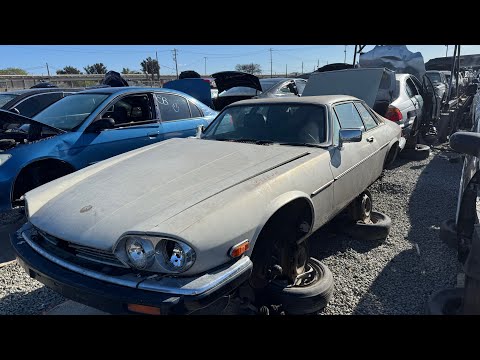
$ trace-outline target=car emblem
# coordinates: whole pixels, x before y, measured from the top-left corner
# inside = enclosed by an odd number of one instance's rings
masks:
[[[92,205],[88,205],[80,209],[80,213],[84,213],[87,212],[92,209],[93,206]]]

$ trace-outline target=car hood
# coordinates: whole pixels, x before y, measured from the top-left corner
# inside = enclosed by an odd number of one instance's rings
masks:
[[[30,191],[26,195],[31,224],[54,236],[86,246],[110,250],[122,234],[132,231],[143,232],[157,232],[162,223],[216,195],[224,191],[271,170],[309,154],[305,149],[285,146],[269,146],[194,139],[172,139],[123,154],[84,169]]]
[[[395,85],[394,73],[384,68],[370,68],[366,69],[351,69],[312,73],[308,81],[302,94],[302,97],[308,96],[327,95],[348,95],[356,97],[365,101],[367,105],[373,108],[378,95],[385,93],[386,97],[390,97],[388,93],[393,92]]]
[[[245,87],[252,88],[261,92],[262,88],[258,77],[254,75],[246,73],[234,71],[225,71],[223,72],[219,72],[211,75],[215,80],[216,85],[218,89],[219,94],[228,89],[235,87]]]
[[[43,123],[28,117],[11,112],[11,111],[0,109],[0,129],[6,129],[10,125],[19,125],[18,128],[22,125],[31,124],[37,124],[59,133],[65,133],[66,131],[57,128]]]

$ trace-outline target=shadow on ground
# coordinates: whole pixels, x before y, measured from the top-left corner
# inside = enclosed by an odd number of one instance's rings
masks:
[[[458,269],[458,264],[455,251],[449,248],[440,241],[438,230],[441,222],[447,218],[455,216],[458,187],[461,171],[461,163],[453,164],[442,154],[437,153],[426,165],[411,165],[411,169],[423,169],[411,194],[406,209],[399,208],[398,211],[406,211],[407,215],[410,220],[410,228],[405,229],[404,238],[412,244],[412,248],[401,252],[388,263],[374,281],[369,290],[362,298],[355,309],[354,314],[423,314],[427,300],[431,293],[441,288],[454,286]],[[394,224],[392,226],[405,226],[405,224]]]
[[[40,315],[66,300],[62,296],[45,287],[42,287],[29,292],[22,291],[12,292],[0,299],[0,315]]]

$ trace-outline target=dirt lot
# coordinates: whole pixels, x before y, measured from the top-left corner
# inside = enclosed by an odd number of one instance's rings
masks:
[[[435,149],[429,159],[415,162],[399,160],[370,188],[374,198],[374,209],[388,214],[392,219],[392,230],[386,241],[380,244],[362,242],[346,236],[340,236],[327,228],[316,232],[311,239],[312,255],[323,261],[330,267],[335,279],[334,298],[321,314],[424,314],[425,303],[431,293],[441,288],[455,286],[457,274],[460,270],[455,251],[448,248],[440,241],[438,235],[440,222],[455,216],[456,200],[461,170],[461,161],[456,154]],[[0,314],[39,314],[64,301],[62,297],[28,277],[15,262],[0,268]]]

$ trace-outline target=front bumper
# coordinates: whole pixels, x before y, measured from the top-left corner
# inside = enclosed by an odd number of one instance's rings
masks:
[[[86,275],[73,267],[67,268],[68,264],[61,259],[39,253],[40,250],[30,238],[31,225],[27,223],[17,232],[10,235],[10,240],[20,265],[24,268],[28,275],[50,288],[68,298],[86,305],[94,307],[113,314],[121,314],[132,313],[127,309],[128,304],[136,304],[156,307],[160,309],[160,314],[187,314],[211,304],[221,297],[230,293],[248,279],[251,273],[253,265],[249,257],[245,257],[204,274],[194,277],[182,277],[136,278],[136,283],[126,282],[127,286],[123,285],[116,278],[112,283],[106,275],[101,279]]]

